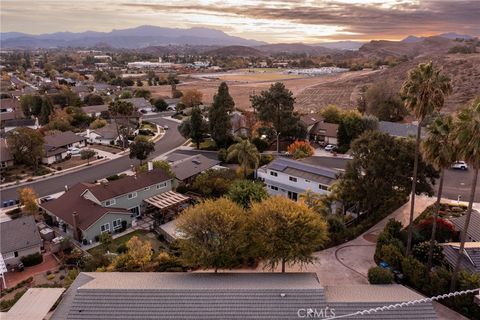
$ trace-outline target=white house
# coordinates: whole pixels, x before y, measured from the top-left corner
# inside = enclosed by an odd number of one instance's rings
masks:
[[[80,135],[85,137],[89,143],[95,144],[99,144],[108,145],[116,144],[119,139],[120,139],[115,125],[110,123],[105,126],[101,128],[95,129],[88,129]]]
[[[66,158],[68,154],[68,148],[74,147],[79,148],[85,147],[87,139],[70,131],[66,131],[58,134],[50,135],[45,136],[44,140],[45,140],[44,144],[45,154],[42,159],[42,163],[47,164],[52,164],[56,162],[60,161]]]
[[[297,201],[300,194],[304,193],[308,190],[320,194],[329,194],[328,188],[337,178],[340,173],[339,170],[329,168],[310,164],[296,160],[280,157],[270,163],[262,167],[257,170],[257,177],[265,183],[268,193],[272,195],[280,195],[285,196],[293,200]]]

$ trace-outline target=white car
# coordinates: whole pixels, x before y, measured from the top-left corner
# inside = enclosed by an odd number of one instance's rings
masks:
[[[333,151],[335,148],[335,146],[330,144],[329,144],[323,148],[327,151]]]
[[[458,161],[454,163],[451,167],[452,169],[456,169],[467,170],[468,168],[468,166],[466,162],[464,161]]]
[[[68,148],[67,154],[72,155],[79,155],[81,150],[79,148],[73,147],[69,147],[71,148]]]
[[[169,129],[168,125],[164,125],[163,128],[164,130],[168,130]]]

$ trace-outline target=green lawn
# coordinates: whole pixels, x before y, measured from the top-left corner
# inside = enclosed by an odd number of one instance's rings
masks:
[[[125,244],[134,236],[137,236],[140,240],[145,241],[150,241],[155,252],[158,253],[159,249],[163,248],[163,244],[157,240],[156,236],[150,237],[146,235],[150,232],[142,230],[137,230],[130,233],[120,237],[113,240],[110,246],[110,252],[115,252],[120,245]],[[102,244],[87,251],[93,255],[104,255],[107,251],[105,246]]]

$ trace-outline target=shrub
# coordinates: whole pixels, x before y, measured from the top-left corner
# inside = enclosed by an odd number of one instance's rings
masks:
[[[454,237],[455,233],[455,228],[453,224],[449,221],[441,218],[437,218],[436,240],[441,243],[447,242],[451,241]],[[424,239],[430,239],[433,222],[433,217],[429,217],[429,218],[422,220],[417,227],[418,230]]]
[[[267,164],[271,162],[272,160],[273,162],[274,156],[270,154],[261,154],[260,160],[260,164],[258,165],[262,166]]]
[[[0,301],[0,311],[5,312],[9,310],[25,293],[27,290],[27,288],[16,293],[13,299]]]
[[[116,251],[119,254],[125,253],[129,250],[128,249],[125,243],[120,244],[117,248]]]
[[[427,282],[427,267],[415,258],[411,256],[404,258],[402,262],[402,269],[407,281],[410,285],[423,291],[425,290],[425,285]]]
[[[119,175],[115,174],[116,175],[112,175],[105,178],[109,181],[114,181],[119,179],[120,177]]]
[[[425,241],[415,245],[412,252],[414,257],[423,263],[427,263],[428,262],[428,258],[430,246],[430,241]],[[444,257],[443,252],[443,248],[435,242],[433,249],[433,264],[436,265],[441,265],[443,262]]]
[[[265,151],[269,146],[269,142],[264,139],[258,138],[260,137],[254,137],[256,138],[252,139],[252,143],[256,146],[257,150],[261,153]]]
[[[296,140],[296,141],[289,145],[288,148],[288,152],[292,155],[294,159],[299,159],[309,157],[313,155],[314,154],[314,150],[313,148],[308,141],[302,141]]]
[[[53,280],[56,276],[53,274],[51,274],[47,276],[48,281],[49,280]]]
[[[225,148],[221,148],[218,152],[218,160],[222,162],[226,162],[227,155],[228,153],[226,149]]]
[[[392,283],[393,279],[393,274],[390,270],[382,268],[377,266],[378,267],[373,267],[368,270],[368,279],[370,284],[388,284]]]
[[[403,261],[403,256],[402,252],[398,249],[398,247],[393,244],[389,244],[381,247],[380,252],[380,254],[378,258],[386,262],[393,267],[397,269],[401,267],[402,259]]]
[[[28,255],[21,258],[21,262],[23,263],[25,267],[33,266],[39,264],[43,262],[43,258],[42,254],[38,253],[33,254],[29,255]]]

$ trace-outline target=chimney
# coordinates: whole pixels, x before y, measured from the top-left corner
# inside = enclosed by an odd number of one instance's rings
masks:
[[[149,172],[153,170],[153,162],[152,161],[148,161],[147,165],[148,169],[148,173]]]
[[[74,239],[78,241],[80,241],[80,231],[78,226],[79,226],[78,214],[75,210],[72,214],[73,222],[73,229]]]
[[[63,188],[65,188],[65,192],[69,191],[68,190],[68,185],[64,185],[66,186]]]

